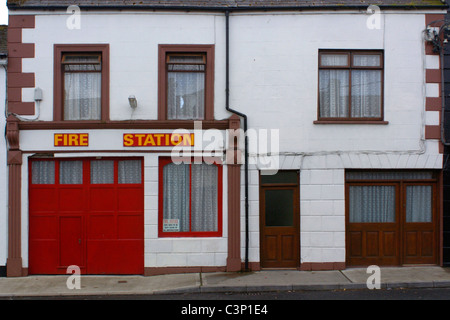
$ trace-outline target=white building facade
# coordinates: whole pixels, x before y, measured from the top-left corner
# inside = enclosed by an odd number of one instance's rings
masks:
[[[440,141],[440,60],[422,36],[429,23],[442,18],[447,8],[438,1],[411,8],[401,0],[395,5],[382,4],[368,13],[368,7],[350,1],[340,9],[326,4],[274,7],[262,0],[259,6],[186,5],[157,5],[145,0],[142,5],[117,7],[99,1],[100,7],[79,6],[68,9],[60,2],[29,1],[21,5],[10,3],[8,90],[8,171],[9,177],[8,247],[0,247],[0,264],[6,263],[8,276],[35,274],[64,274],[70,265],[78,265],[84,274],[155,274],[180,272],[258,270],[262,268],[296,268],[300,270],[344,269],[349,266],[373,265],[441,264],[441,221],[442,145]],[[247,148],[242,130],[246,125],[248,141]],[[181,156],[183,163],[177,166],[175,154]]]

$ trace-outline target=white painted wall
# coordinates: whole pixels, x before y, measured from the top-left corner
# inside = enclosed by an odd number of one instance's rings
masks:
[[[5,130],[6,122],[5,116],[6,86],[6,73],[4,68],[0,65],[0,266],[4,266],[6,265],[8,242],[7,230],[8,222],[8,209],[7,196],[8,192],[7,185],[8,181],[7,168],[7,159]]]
[[[438,85],[425,85],[425,68],[439,68],[438,56],[426,57],[422,37],[425,21],[424,12],[382,12],[379,29],[368,29],[366,25],[368,16],[363,13],[332,12],[325,14],[314,12],[284,13],[246,13],[232,14],[230,18],[230,71],[231,107],[248,115],[250,129],[276,129],[279,135],[276,161],[282,169],[301,169],[300,183],[301,219],[301,262],[345,262],[345,225],[344,170],[349,168],[424,169],[442,169],[442,157],[439,153],[437,140],[424,141],[424,125],[439,125],[439,118],[436,112],[425,111],[425,98],[438,95]],[[111,81],[111,120],[142,119],[157,119],[157,78],[158,44],[215,44],[215,119],[227,119],[231,114],[225,111],[225,18],[222,14],[202,13],[109,13],[81,12],[81,30],[70,30],[66,28],[67,15],[54,13],[38,14],[36,18],[36,29],[23,29],[23,42],[36,42],[36,59],[23,59],[23,72],[35,72],[36,86],[43,88],[44,98],[41,104],[41,120],[52,120],[53,108],[53,43],[109,43],[111,59],[110,75]],[[313,123],[317,118],[318,49],[384,49],[385,59],[384,106],[386,125],[323,125]],[[166,239],[153,239],[156,212],[151,201],[146,201],[146,266],[185,265],[196,265],[208,241],[189,238],[183,243]],[[250,174],[250,261],[259,261],[259,204],[258,165],[252,163]],[[202,262],[215,264],[224,262],[225,245],[221,240],[212,247],[220,251],[214,258],[210,255]],[[156,169],[154,159],[146,155],[146,179],[150,179]],[[127,96],[136,95],[139,106],[133,113],[128,105]],[[262,152],[251,140],[251,159],[256,161]],[[29,133],[21,133],[21,145],[29,147],[33,144]],[[23,101],[33,101],[33,88],[23,90]],[[242,230],[244,230],[244,206],[242,205]],[[244,231],[242,231],[242,252],[244,252]],[[146,197],[155,197],[150,193],[146,189]],[[148,186],[156,182],[148,180]]]

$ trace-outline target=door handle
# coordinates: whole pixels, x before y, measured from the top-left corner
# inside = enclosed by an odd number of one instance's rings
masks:
[[[81,239],[78,239],[78,244],[81,244]]]

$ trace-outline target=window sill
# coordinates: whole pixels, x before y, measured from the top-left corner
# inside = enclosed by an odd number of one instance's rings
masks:
[[[347,124],[366,125],[386,125],[390,123],[388,121],[376,120],[317,120],[312,123],[317,124]]]

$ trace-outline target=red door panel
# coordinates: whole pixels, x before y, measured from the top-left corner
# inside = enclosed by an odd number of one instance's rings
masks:
[[[82,178],[83,184],[59,184],[59,159],[31,161],[55,161],[54,183],[50,184],[34,184],[31,179],[33,166],[30,164],[29,215],[29,274],[65,274],[68,265],[78,265],[83,273],[92,274],[143,274],[144,270],[144,194],[142,169],[140,183],[132,184],[118,184],[118,159],[114,159],[114,183],[104,184],[91,184],[90,177],[90,167],[91,159],[84,159]],[[51,179],[36,179],[36,181],[54,181]],[[141,160],[141,170],[143,164]]]
[[[59,266],[65,269],[71,265],[83,266],[84,264],[82,260],[82,217],[60,217],[60,255],[60,262]]]

